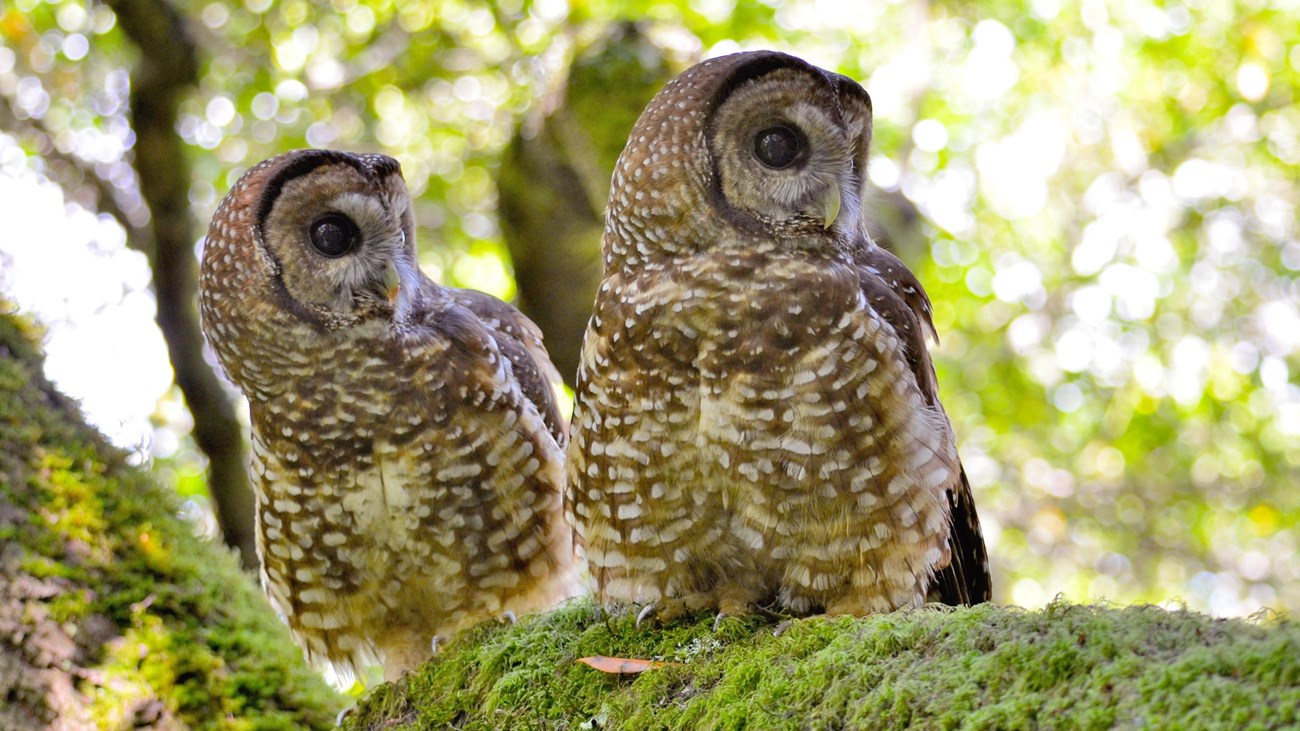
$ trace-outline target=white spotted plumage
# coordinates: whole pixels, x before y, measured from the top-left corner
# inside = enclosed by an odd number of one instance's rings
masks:
[[[554,373],[535,326],[510,306],[481,293],[440,287],[421,275],[414,263],[413,219],[399,168],[391,158],[305,149],[256,165],[234,186],[215,216],[204,251],[200,296],[204,328],[225,371],[249,398],[253,429],[252,472],[257,493],[258,542],[265,588],[309,657],[347,676],[356,666],[380,662],[391,679],[426,658],[441,639],[481,619],[545,607],[572,592],[573,561],[560,511],[564,428],[551,391]],[[350,237],[342,255],[319,248],[317,234]],[[390,301],[390,268],[401,285]]]
[[[782,54],[759,52],[722,57],[699,64],[666,86],[639,119],[614,173],[603,251],[604,274],[583,348],[568,457],[566,507],[601,597],[607,604],[654,603],[663,615],[710,606],[732,614],[769,600],[797,612],[870,613],[917,605],[930,598],[969,603],[989,598],[983,542],[948,420],[937,399],[933,370],[921,334],[931,328],[925,293],[900,261],[870,242],[860,206],[870,134],[870,101],[858,84]],[[766,134],[802,155],[772,166],[758,158],[758,136]]]

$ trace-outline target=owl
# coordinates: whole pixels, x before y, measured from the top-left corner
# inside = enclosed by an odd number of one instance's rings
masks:
[[[671,81],[641,115],[615,168],[602,246],[603,274],[582,349],[567,461],[566,512],[604,604],[643,604],[642,617],[713,608],[722,616],[774,605],[791,612],[864,615],[937,601],[959,605],[989,600],[990,580],[982,535],[949,420],[937,397],[936,377],[925,340],[933,331],[930,303],[915,275],[869,237],[862,206],[873,118],[870,97],[855,81],[777,52],[750,52],[706,60]]]
[[[573,573],[572,539],[561,514],[565,428],[551,385],[560,382],[534,324],[509,305],[481,292],[438,286],[417,268],[411,203],[397,160],[384,156],[301,149],[257,164],[236,183],[213,217],[202,255],[200,298],[203,329],[223,369],[248,398],[252,428],[252,475],[257,494],[256,531],[264,587],[311,661],[330,666],[345,679],[359,665],[382,663],[389,680],[414,667],[456,631],[479,620],[548,606],[570,593]]]

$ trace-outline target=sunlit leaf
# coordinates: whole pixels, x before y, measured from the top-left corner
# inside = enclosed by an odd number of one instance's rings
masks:
[[[637,674],[650,670],[660,668],[679,663],[632,658],[623,658],[604,656],[590,656],[577,659],[577,662],[587,665],[602,672],[610,674]]]

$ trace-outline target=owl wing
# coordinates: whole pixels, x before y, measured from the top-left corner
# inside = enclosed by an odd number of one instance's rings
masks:
[[[894,327],[905,347],[904,355],[926,401],[943,412],[938,397],[936,374],[925,342],[926,334],[937,339],[929,298],[913,273],[894,255],[877,245],[858,256],[858,270],[864,294],[871,305]],[[963,468],[958,483],[948,490],[948,499],[953,521],[949,542],[951,561],[937,573],[929,597],[950,605],[974,604],[991,600],[991,583],[986,550],[969,483]]]
[[[544,345],[541,329],[513,306],[491,295],[476,290],[447,288],[456,303],[474,313],[488,328],[501,351],[509,359],[524,394],[537,408],[561,448],[567,443],[567,425],[557,403],[554,388],[563,382]]]
[[[476,561],[468,567],[469,584],[477,583],[483,592],[511,595],[513,606],[528,609],[569,595],[573,556],[561,515],[564,451],[527,388],[542,388],[537,366],[525,351],[519,369],[506,347],[523,347],[461,301],[460,292],[433,287],[419,309],[401,328],[401,342],[410,379],[425,386],[428,421],[437,428],[437,472],[432,481],[436,499],[458,499],[459,526],[447,524],[447,505],[440,506],[427,520],[443,521],[440,531],[451,530],[463,553]],[[504,580],[517,577],[516,583],[495,583],[494,576]]]

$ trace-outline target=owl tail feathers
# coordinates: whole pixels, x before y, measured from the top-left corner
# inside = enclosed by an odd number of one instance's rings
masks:
[[[952,519],[949,543],[951,556],[949,563],[937,572],[930,593],[930,600],[952,605],[972,605],[991,601],[992,595],[991,578],[986,549],[978,517],[974,506],[969,483],[963,469],[960,475],[960,482],[955,492],[950,491],[948,496]]]
[[[578,560],[570,560],[564,572],[556,579],[551,607],[561,604],[575,598],[589,594],[590,590],[584,578],[586,572],[584,566],[579,566]]]
[[[380,652],[368,641],[363,641],[350,652],[331,646],[331,653],[314,652],[309,645],[304,645],[304,655],[310,665],[322,673],[327,683],[338,690],[346,692],[359,682],[367,686],[372,685],[378,679],[377,668],[383,664]]]
[[[589,594],[590,588],[586,580],[587,572],[585,557],[576,549],[571,530],[561,530],[564,535],[551,543],[550,550],[553,562],[547,597],[538,602],[537,609],[544,610],[552,608],[571,599]]]

